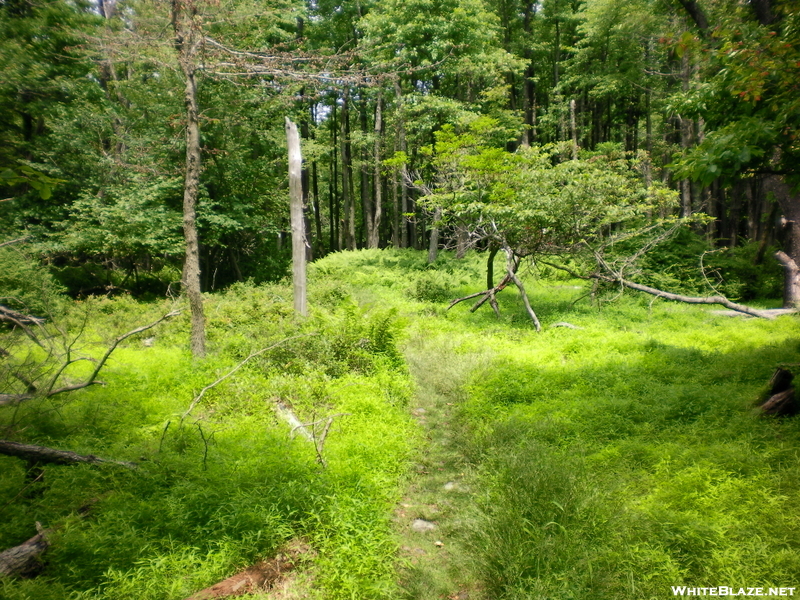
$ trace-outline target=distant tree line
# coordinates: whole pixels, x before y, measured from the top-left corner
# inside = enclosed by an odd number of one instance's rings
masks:
[[[448,217],[448,202],[434,203],[438,182],[454,180],[436,146],[442,135],[464,135],[483,121],[481,145],[512,154],[529,147],[545,147],[551,163],[595,156],[623,155],[646,188],[654,182],[680,195],[673,216],[709,215],[697,231],[718,247],[758,243],[757,261],[764,261],[767,247],[780,243],[792,261],[800,255],[800,214],[797,129],[800,109],[800,10],[795,3],[766,0],[543,0],[415,0],[299,1],[112,0],[4,0],[0,5],[0,158],[5,201],[0,204],[0,242],[26,235],[74,293],[112,287],[163,293],[164,282],[180,280],[184,257],[183,211],[187,168],[187,80],[193,78],[200,162],[196,192],[200,285],[206,292],[242,279],[269,280],[286,275],[290,247],[284,116],[299,123],[305,161],[302,176],[309,259],[339,250],[372,247],[463,250],[477,241],[463,220]]]

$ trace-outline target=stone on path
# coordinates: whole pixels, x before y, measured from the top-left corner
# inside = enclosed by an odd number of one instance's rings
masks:
[[[436,528],[436,524],[432,522],[417,518],[413,521],[411,525],[411,529],[416,532],[421,533],[432,531]]]

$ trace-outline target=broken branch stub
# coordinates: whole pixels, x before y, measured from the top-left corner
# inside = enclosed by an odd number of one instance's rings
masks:
[[[40,567],[41,563],[40,558],[50,545],[48,538],[49,530],[45,530],[37,521],[36,526],[39,533],[18,546],[6,550],[0,553],[0,576],[24,576],[34,574]]]

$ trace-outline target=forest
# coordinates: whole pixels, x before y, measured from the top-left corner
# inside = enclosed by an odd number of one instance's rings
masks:
[[[678,595],[793,595],[800,590],[800,407],[791,381],[800,368],[800,5],[789,0],[0,0],[0,600],[265,598],[456,600],[666,599]]]

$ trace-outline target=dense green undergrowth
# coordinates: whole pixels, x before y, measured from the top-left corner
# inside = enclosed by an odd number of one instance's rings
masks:
[[[310,567],[319,598],[398,598],[396,552],[390,516],[412,456],[425,448],[406,411],[414,391],[401,350],[407,348],[457,404],[459,444],[471,466],[472,512],[460,534],[472,550],[471,568],[480,584],[473,593],[488,599],[634,599],[671,597],[669,585],[789,587],[800,574],[799,418],[763,419],[752,408],[777,364],[800,362],[799,326],[792,316],[772,321],[731,319],[700,308],[627,295],[612,302],[590,301],[581,282],[559,279],[539,281],[527,272],[528,292],[545,329],[537,335],[513,289],[500,293],[500,319],[487,306],[472,314],[466,302],[446,311],[446,300],[483,289],[484,255],[459,261],[444,253],[433,266],[413,251],[365,251],[332,255],[310,266],[312,316],[301,322],[292,317],[288,286],[239,285],[207,298],[210,358],[196,363],[185,352],[188,316],[158,326],[148,347],[135,337],[118,350],[101,377],[107,385],[0,410],[4,437],[140,463],[137,471],[105,466],[45,467],[42,479],[31,483],[21,460],[0,457],[0,548],[30,538],[35,520],[56,530],[42,574],[29,580],[0,580],[0,597],[11,599],[181,599],[272,552],[289,538],[303,537],[319,552]],[[71,332],[88,322],[79,351],[98,357],[109,338],[168,310],[123,298],[76,303],[64,319]],[[308,441],[289,437],[289,426],[275,418],[275,400],[289,404],[304,422],[337,416],[322,452],[325,469]],[[256,350],[283,341],[208,393],[189,418],[180,417],[199,390]],[[69,375],[77,379],[89,363],[77,363]],[[564,320],[582,329],[551,326]]]
[[[304,538],[315,550],[315,583],[330,598],[387,598],[394,591],[394,546],[389,517],[414,436],[405,409],[412,389],[397,347],[398,321],[392,310],[361,307],[344,295],[303,323],[294,319],[285,287],[240,286],[208,299],[208,333],[213,355],[203,361],[193,361],[184,349],[189,317],[184,315],[126,343],[114,353],[101,378],[106,384],[69,395],[34,400],[0,411],[3,437],[140,464],[136,471],[114,466],[46,466],[42,477],[34,481],[21,460],[0,457],[0,548],[18,544],[32,535],[35,521],[54,529],[52,546],[40,576],[25,580],[0,580],[0,597],[10,599],[181,599],[266,556],[291,538]],[[168,311],[168,306],[142,305],[125,298],[77,303],[62,324],[70,331],[86,330],[75,345],[78,352],[97,357],[111,338]],[[288,406],[304,422],[323,420],[316,432],[321,434],[326,417],[336,415],[322,449],[323,468],[313,445],[300,436],[290,439],[290,426],[276,418],[276,401]],[[180,418],[198,392],[256,350],[280,343],[207,393],[190,417]],[[77,363],[68,370],[68,380],[81,381],[91,363]]]

